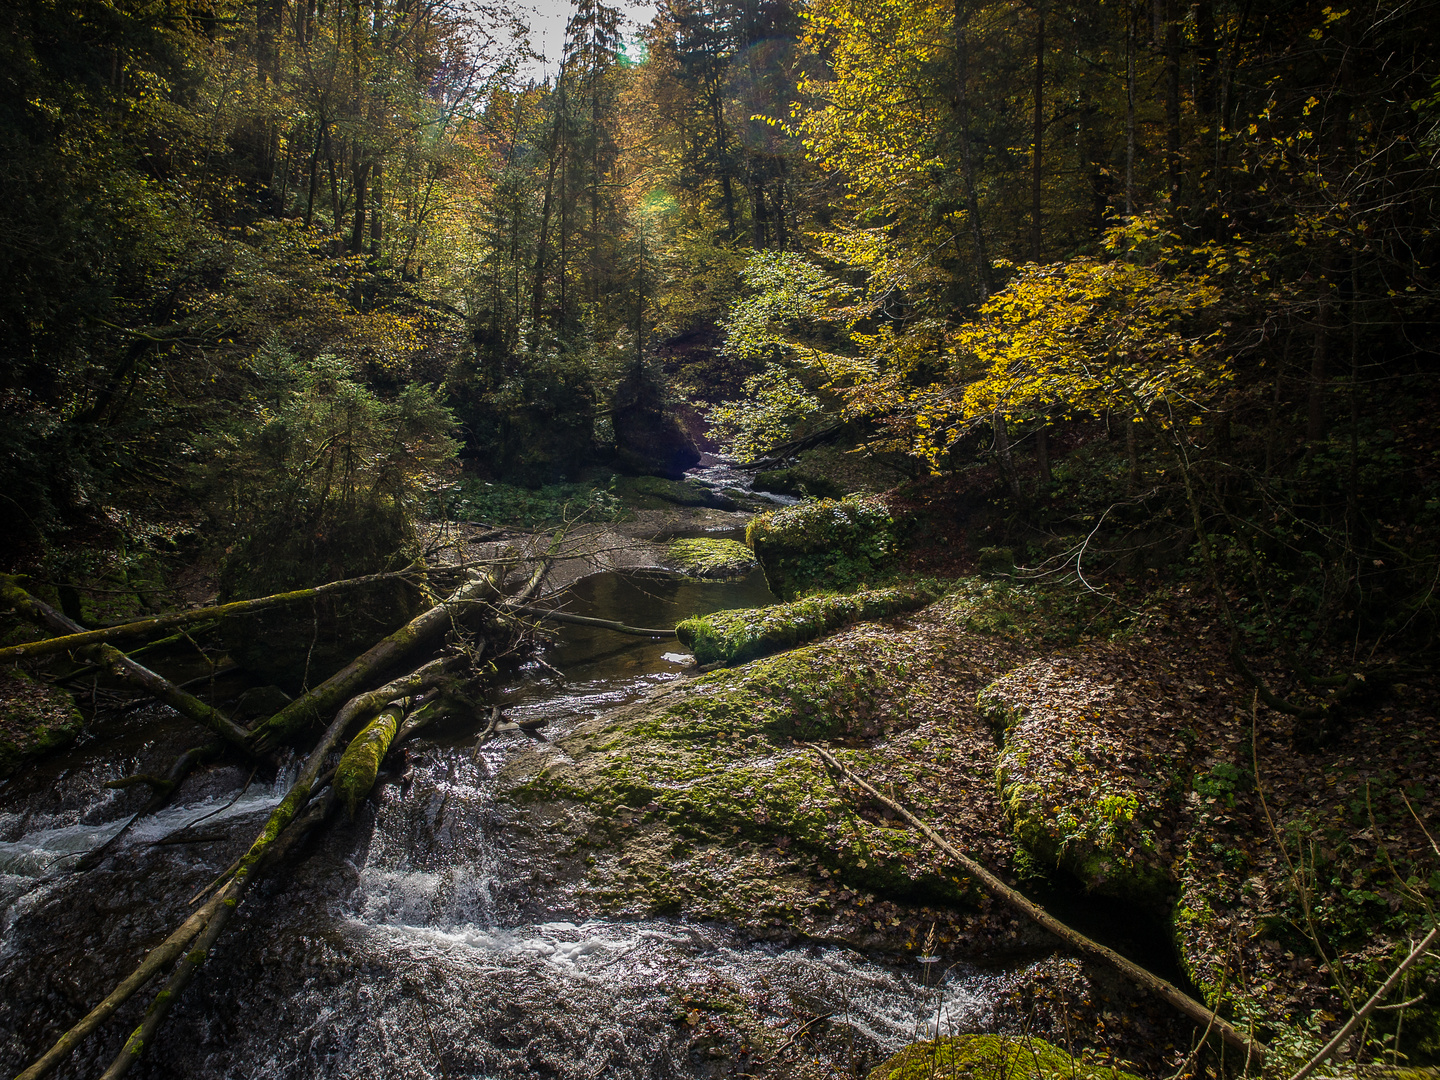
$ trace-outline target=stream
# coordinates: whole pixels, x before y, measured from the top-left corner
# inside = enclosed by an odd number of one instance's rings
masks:
[[[290,868],[258,885],[132,1077],[472,1077],[649,1078],[741,1075],[813,1018],[830,1015],[826,1036],[802,1054],[833,1074],[861,1076],[886,1055],[941,1023],[948,1031],[979,1027],[1007,972],[955,966],[943,974],[907,956],[868,955],[827,943],[756,942],[728,926],[675,919],[590,919],[570,902],[572,877],[551,854],[545,825],[494,795],[492,777],[527,736],[509,733],[476,750],[475,723],[440,732],[408,753],[407,776],[386,786],[354,822],[330,827]],[[291,780],[222,766],[190,779],[171,808],[138,826],[99,867],[81,876],[60,873],[67,861],[108,839],[144,797],[143,791],[106,788],[104,782],[158,766],[195,737],[189,725],[155,707],[100,724],[93,738],[0,787],[0,1070],[11,1076],[93,1003],[182,917],[187,905],[247,844]],[[547,737],[684,674],[693,661],[675,644],[567,625],[550,648],[493,695],[512,719],[546,718]],[[760,571],[729,584],[600,573],[571,588],[566,608],[643,625],[672,625],[678,615],[772,602]],[[140,1016],[139,997],[78,1051],[58,1076],[94,1076],[104,1069]],[[153,842],[194,821],[195,843],[157,845]]]

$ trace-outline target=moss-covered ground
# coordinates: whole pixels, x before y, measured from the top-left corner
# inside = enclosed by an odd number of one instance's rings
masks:
[[[83,727],[83,720],[73,701],[67,693],[32,679],[17,671],[0,673],[0,779],[9,776],[25,761],[68,745],[78,736]]]
[[[972,957],[1040,946],[1040,938],[991,903],[882,807],[829,775],[807,744],[825,744],[852,769],[901,800],[961,848],[1011,880],[1123,898],[1167,917],[1179,966],[1201,995],[1276,1044],[1277,1061],[1314,1049],[1305,1031],[1323,1031],[1345,1013],[1345,993],[1368,993],[1423,928],[1440,889],[1440,857],[1424,834],[1440,809],[1440,755],[1428,690],[1401,686],[1369,701],[1330,747],[1298,755],[1292,718],[1262,708],[1226,663],[1226,646],[1203,603],[1183,588],[1155,595],[1131,612],[1078,593],[974,577],[956,582],[941,600],[894,621],[863,623],[781,654],[672,684],[656,697],[586,722],[546,752],[518,759],[503,783],[516,801],[583,806],[595,823],[581,841],[588,866],[583,893],[596,910],[721,918],[763,932],[909,950],[933,928],[940,955]],[[1132,995],[1089,1029],[1079,1043],[1178,1063],[1187,1029],[1164,1007]],[[1436,1054],[1435,1019],[1427,997],[1407,1005],[1401,1047],[1421,1060]],[[1437,992],[1435,965],[1420,965],[1406,990],[1409,999]],[[1384,1040],[1394,1015],[1373,1025],[1370,1037]],[[1345,985],[1329,977],[1322,954],[1333,959]],[[1389,745],[1381,760],[1354,747]]]
[[[667,561],[685,575],[699,578],[720,579],[740,577],[749,572],[755,565],[754,553],[747,547],[733,540],[702,538],[672,540],[667,550]]]
[[[869,1080],[1103,1080],[1138,1080],[1135,1074],[1079,1057],[1037,1037],[1013,1037],[985,1034],[967,1034],[913,1044],[885,1061],[869,1074]]]

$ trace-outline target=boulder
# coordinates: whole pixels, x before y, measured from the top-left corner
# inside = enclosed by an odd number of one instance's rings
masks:
[[[757,516],[748,525],[746,539],[762,566],[773,593],[785,600],[823,589],[847,589],[871,580],[892,565],[899,543],[899,528],[882,497],[858,494],[839,501],[828,499],[805,503]]]

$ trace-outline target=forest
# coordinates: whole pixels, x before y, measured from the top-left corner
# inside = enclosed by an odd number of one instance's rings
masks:
[[[1425,1077],[1440,1069],[1440,424],[1440,4],[1432,0],[1094,0],[664,0],[642,11],[571,0],[560,46],[541,56],[535,13],[497,0],[9,0],[0,12],[0,546],[0,1071],[17,1076],[326,1076],[959,1078]]]

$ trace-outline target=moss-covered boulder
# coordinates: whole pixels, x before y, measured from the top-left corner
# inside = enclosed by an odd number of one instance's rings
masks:
[[[69,694],[32,679],[17,670],[0,674],[0,778],[11,775],[27,760],[42,756],[72,743],[83,728],[83,719]]]
[[[1090,890],[1166,910],[1175,885],[1161,842],[1173,832],[1177,804],[1176,762],[1150,754],[1130,741],[1129,710],[1138,704],[1133,688],[1122,689],[1104,677],[1103,655],[1083,655],[1035,660],[987,686],[977,697],[977,706],[1004,740],[997,767],[997,786],[1014,839],[1043,864],[1061,866],[1076,875]]]
[[[746,539],[763,568],[772,591],[786,600],[820,589],[845,589],[870,580],[892,565],[898,546],[900,529],[882,497],[859,494],[839,501],[824,499],[757,516],[748,525]]]
[[[733,540],[694,538],[674,540],[667,549],[667,562],[687,576],[710,579],[730,579],[746,575],[756,564],[755,556],[749,548]]]
[[[675,628],[680,641],[692,650],[700,664],[743,662],[810,642],[849,623],[878,620],[921,607],[935,599],[935,591],[922,587],[864,590],[848,595],[827,594],[763,608],[727,610],[685,620]]]
[[[975,897],[966,878],[957,875],[918,833],[837,784],[804,741],[828,740],[851,769],[881,770],[922,814],[938,817],[940,790],[921,778],[932,774],[938,759],[952,754],[933,730],[947,720],[944,707],[961,701],[943,642],[925,632],[866,626],[775,657],[669,685],[651,698],[589,720],[553,744],[561,753],[522,752],[501,776],[502,791],[512,800],[530,802],[576,801],[604,820],[631,823],[615,841],[624,845],[621,868],[613,870],[607,891],[636,890],[664,909],[753,923],[753,897],[736,880],[694,896],[678,883],[676,845],[723,844],[731,852],[770,844],[875,893],[952,901]],[[833,902],[827,889],[806,902],[823,915]],[[642,842],[642,827],[666,839]],[[920,725],[930,725],[925,736],[907,734]],[[884,744],[883,765],[872,748]],[[920,681],[934,689],[920,694]]]
[[[1071,1054],[1039,1038],[980,1034],[966,1034],[909,1045],[870,1072],[868,1080],[1103,1080],[1139,1080],[1134,1074]]]

